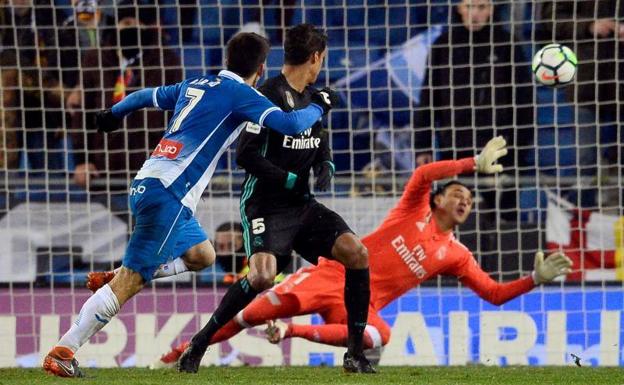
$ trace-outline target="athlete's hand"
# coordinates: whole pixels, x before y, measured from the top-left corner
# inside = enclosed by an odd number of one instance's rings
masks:
[[[321,107],[323,111],[323,115],[326,115],[331,109],[339,104],[340,100],[338,94],[329,87],[326,87],[321,90],[313,94],[311,98],[311,102]]]
[[[102,133],[106,133],[114,131],[120,128],[122,121],[123,120],[118,118],[113,114],[111,109],[105,109],[107,110],[98,111],[95,116],[95,122],[98,132]]]
[[[501,136],[499,136],[491,139],[482,150],[480,154],[475,157],[476,170],[481,173],[491,174],[501,172],[503,171],[503,166],[496,163],[499,159],[507,154],[506,143],[505,139]]]
[[[316,191],[327,191],[330,187],[332,176],[333,178],[335,171],[335,166],[331,161],[327,160],[314,165],[314,175],[316,180],[314,186]]]
[[[535,254],[534,270],[532,276],[536,285],[549,282],[560,275],[565,275],[571,273],[572,262],[566,255],[560,252],[555,252],[551,254],[544,260],[544,253],[540,251]]]

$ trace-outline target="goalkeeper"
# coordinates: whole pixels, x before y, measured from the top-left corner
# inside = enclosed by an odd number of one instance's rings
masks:
[[[377,230],[362,239],[370,254],[371,300],[369,306],[368,322],[364,336],[365,349],[386,345],[390,337],[390,326],[377,314],[380,310],[410,289],[429,279],[433,279],[442,274],[455,276],[487,302],[500,305],[531,290],[537,285],[552,281],[555,277],[569,273],[572,263],[568,257],[560,253],[554,253],[545,258],[540,251],[535,256],[534,272],[524,277],[507,283],[498,283],[482,270],[469,250],[454,237],[453,228],[465,222],[472,210],[472,195],[470,190],[458,181],[450,181],[431,193],[431,182],[464,173],[477,172],[488,174],[501,172],[503,167],[495,162],[506,154],[506,142],[501,136],[490,140],[478,157],[436,162],[418,167],[409,181],[397,205],[393,208]],[[343,303],[343,267],[335,261],[320,258],[319,265],[301,269],[274,288],[256,299],[212,337],[211,345],[230,338],[243,329],[261,324],[274,319],[316,313],[321,315],[326,324],[312,325],[287,325],[278,321],[267,330],[270,342],[277,342],[284,338],[300,337],[316,342],[344,347],[347,341],[346,315]],[[177,359],[187,345],[183,344],[161,358],[156,366],[162,366]]]

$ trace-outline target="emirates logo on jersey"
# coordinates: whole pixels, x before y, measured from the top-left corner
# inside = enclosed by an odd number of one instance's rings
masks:
[[[157,157],[161,156],[170,159],[175,159],[179,154],[183,148],[183,144],[179,142],[171,140],[165,139],[163,138],[157,145],[155,149],[151,155],[153,157]]]
[[[400,235],[391,241],[392,246],[403,261],[416,277],[420,279],[424,278],[428,272],[424,268],[421,263],[427,256],[422,246],[418,244],[411,249],[407,245],[404,238]]]

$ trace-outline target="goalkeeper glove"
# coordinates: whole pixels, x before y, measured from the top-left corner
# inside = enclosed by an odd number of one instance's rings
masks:
[[[491,138],[482,150],[480,154],[475,157],[475,164],[477,172],[489,174],[501,172],[503,171],[503,166],[499,164],[495,164],[497,160],[507,154],[506,143],[505,139],[501,136]]]
[[[558,276],[567,274],[571,272],[572,262],[566,255],[560,252],[551,253],[544,261],[544,253],[540,251],[535,254],[534,270],[532,274],[533,280],[536,285],[549,282]]]
[[[323,111],[323,115],[326,115],[331,109],[339,104],[340,99],[337,93],[330,88],[326,87],[321,90],[313,94],[311,98],[311,102],[319,106]]]
[[[108,133],[116,130],[120,128],[122,121],[122,119],[116,117],[110,108],[105,110],[99,111],[95,114],[95,122],[98,132],[103,133]]]
[[[319,191],[327,191],[330,186],[331,180],[335,172],[335,168],[334,164],[330,161],[326,160],[314,166],[314,173],[316,180],[315,185],[315,189]]]

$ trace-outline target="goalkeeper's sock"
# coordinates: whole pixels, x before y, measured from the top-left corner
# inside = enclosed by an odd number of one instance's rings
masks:
[[[344,291],[345,305],[347,312],[348,337],[347,344],[348,352],[353,355],[362,354],[363,350],[363,335],[367,324],[368,312],[370,298],[369,273],[369,268],[363,269],[346,269],[345,276],[345,286]]]
[[[243,277],[229,288],[219,305],[208,322],[192,339],[192,343],[202,347],[207,347],[215,333],[224,325],[233,319],[236,314],[243,309],[255,298],[258,293],[249,283],[247,277]]]
[[[296,337],[303,338],[310,341],[335,346],[346,346],[348,338],[348,330],[347,325],[341,324],[309,325],[290,324],[283,338],[291,338]],[[363,341],[363,348],[368,349],[372,348],[374,344],[372,339],[365,331]]]
[[[69,347],[74,353],[97,332],[101,329],[119,312],[120,306],[117,298],[107,283],[88,299],[84,304],[77,318],[70,328],[62,337],[59,341],[57,345]]]
[[[181,257],[179,257],[165,264],[162,264],[154,273],[153,278],[156,279],[160,278],[173,276],[185,272],[189,270],[185,263]]]

